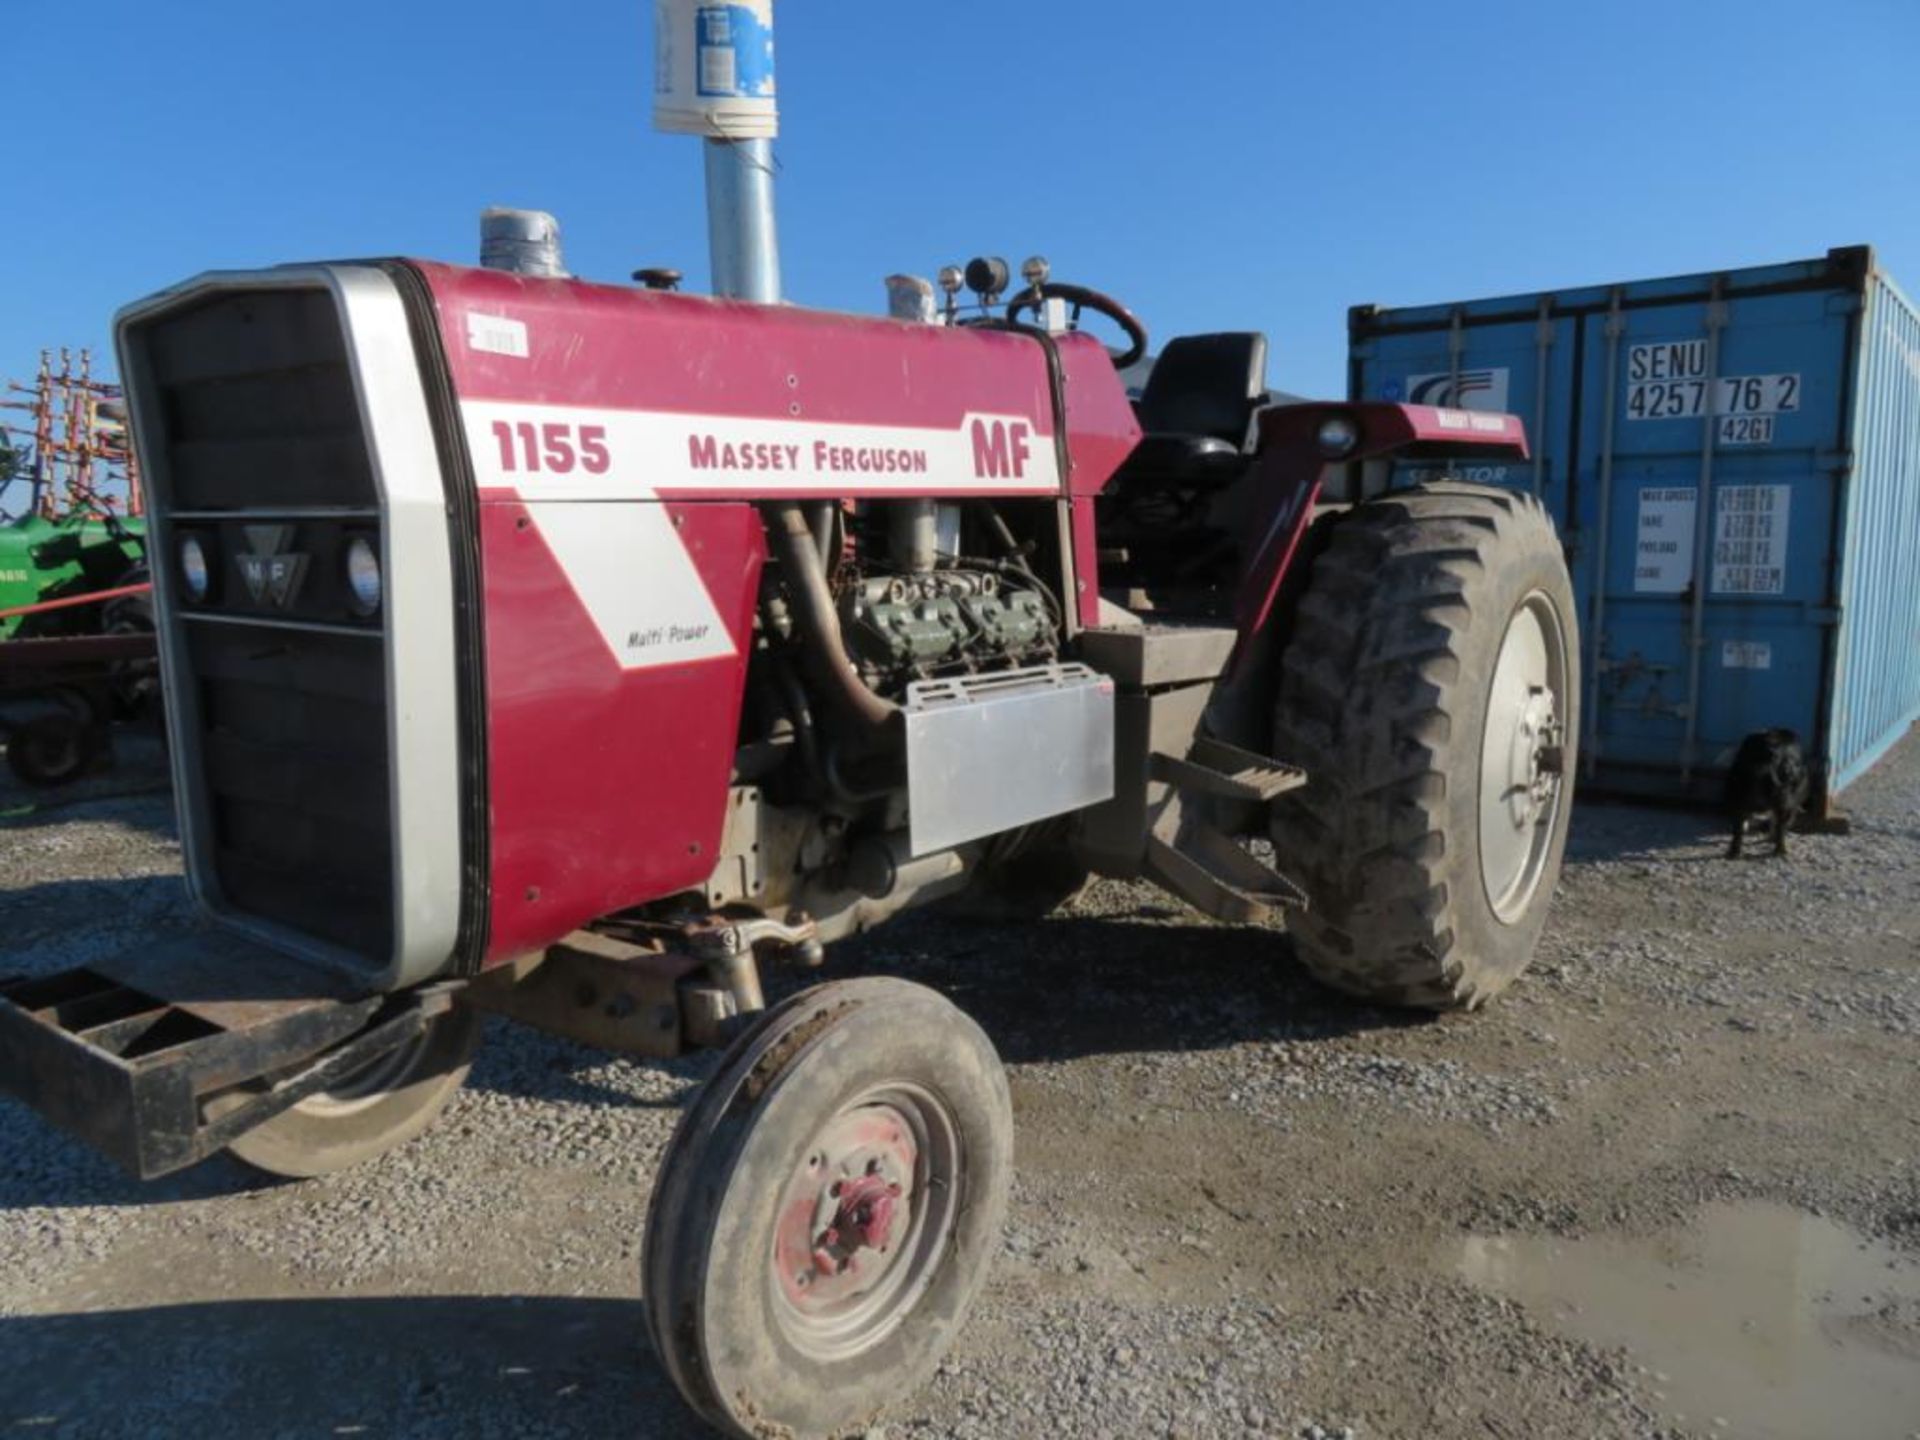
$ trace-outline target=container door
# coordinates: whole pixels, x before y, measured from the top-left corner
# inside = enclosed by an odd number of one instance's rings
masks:
[[[1830,289],[1730,296],[1717,308],[1705,301],[1636,305],[1629,285],[1611,345],[1606,315],[1591,317],[1585,333],[1583,452],[1578,468],[1582,531],[1593,539],[1592,567],[1605,589],[1586,598],[1586,772],[1613,786],[1670,795],[1711,794],[1743,735],[1777,725],[1798,731],[1810,754],[1821,753],[1833,576],[1836,472],[1840,457],[1853,296]],[[1693,645],[1696,587],[1703,585],[1702,645]]]

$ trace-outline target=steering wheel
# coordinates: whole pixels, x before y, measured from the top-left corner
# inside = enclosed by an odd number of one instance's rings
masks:
[[[1116,369],[1123,369],[1137,362],[1147,352],[1148,334],[1143,324],[1122,304],[1101,292],[1074,284],[1047,281],[1023,291],[1010,301],[1005,312],[1005,319],[1012,322],[1027,308],[1038,312],[1043,301],[1058,299],[1070,305],[1069,328],[1077,331],[1082,310],[1091,310],[1111,320],[1124,331],[1129,341],[1127,349],[1108,352]]]

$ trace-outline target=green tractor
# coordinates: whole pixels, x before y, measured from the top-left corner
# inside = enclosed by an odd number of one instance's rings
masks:
[[[17,778],[32,785],[58,784],[84,773],[108,751],[108,726],[114,720],[146,716],[157,708],[158,688],[142,519],[79,513],[54,519],[31,513],[0,523],[0,741],[5,741],[7,764]]]
[[[0,640],[102,633],[136,607],[144,619],[150,614],[147,596],[142,594],[100,604],[41,608],[52,602],[145,583],[144,521],[79,514],[55,520],[31,514],[0,525]]]

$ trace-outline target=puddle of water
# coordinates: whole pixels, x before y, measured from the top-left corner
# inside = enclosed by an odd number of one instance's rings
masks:
[[[1687,1231],[1643,1240],[1604,1235],[1570,1242],[1527,1237],[1469,1237],[1448,1247],[1445,1266],[1477,1286],[1518,1301],[1551,1327],[1598,1345],[1625,1347],[1660,1377],[1650,1381],[1673,1416],[1699,1432],[1771,1440],[1844,1435],[1850,1440],[1909,1440],[1920,1435],[1920,1265],[1825,1220],[1779,1205],[1741,1204],[1709,1207]]]

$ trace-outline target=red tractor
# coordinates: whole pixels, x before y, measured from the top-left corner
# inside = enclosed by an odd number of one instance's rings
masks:
[[[1525,455],[1514,418],[1412,405],[1267,405],[1262,336],[1212,333],[1168,342],[1135,403],[1115,371],[1145,350],[1144,331],[1115,301],[1041,276],[970,323],[916,323],[430,263],[391,260],[205,275],[124,312],[118,337],[148,497],[174,776],[189,885],[228,938],[16,983],[0,991],[0,1084],[148,1177],[226,1150],[276,1175],[307,1176],[371,1158],[426,1128],[464,1078],[487,1011],[642,1057],[727,1047],[662,1163],[645,1238],[644,1291],[658,1356],[694,1408],[732,1435],[837,1435],[913,1388],[954,1338],[999,1242],[1013,1150],[1007,1081],[986,1035],[940,995],[892,978],[825,983],[765,1005],[762,967],[820,965],[825,944],[931,900],[1037,918],[1095,875],[1146,877],[1213,917],[1252,923],[1285,909],[1294,953],[1320,979],[1376,1001],[1439,1009],[1479,1006],[1528,963],[1562,862],[1580,689],[1570,584],[1551,522],[1529,496],[1449,481],[1389,490],[1395,459]],[[1022,320],[1063,310],[1105,313],[1132,337],[1118,357],[1087,333]],[[989,301],[1005,266],[974,270]]]

